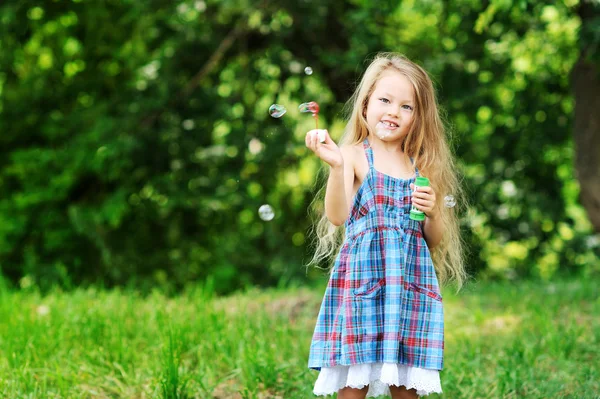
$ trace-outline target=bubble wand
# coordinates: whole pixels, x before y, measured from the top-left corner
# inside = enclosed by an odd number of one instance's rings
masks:
[[[318,129],[318,119],[319,107],[318,103],[317,103],[313,101],[309,102],[300,104],[299,109],[300,113],[312,113],[313,118],[314,116],[316,126],[317,134],[319,134],[319,139],[320,143],[325,141],[325,136],[324,131],[322,135],[321,133]]]

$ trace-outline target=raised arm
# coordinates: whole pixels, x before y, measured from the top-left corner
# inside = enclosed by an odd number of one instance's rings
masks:
[[[325,210],[327,217],[331,223],[337,226],[342,225],[348,218],[350,210],[352,206],[352,195],[353,183],[355,178],[354,169],[354,149],[349,146],[345,146],[340,149],[343,160],[342,165],[331,166],[330,173],[327,184],[325,200]]]
[[[354,149],[350,146],[344,146],[341,150],[327,133],[324,143],[319,142],[318,135],[316,130],[312,130],[307,133],[305,140],[307,147],[330,166],[330,172],[326,188],[325,203],[325,213],[330,222],[337,226],[342,225],[348,217],[351,206],[353,182],[354,182]]]

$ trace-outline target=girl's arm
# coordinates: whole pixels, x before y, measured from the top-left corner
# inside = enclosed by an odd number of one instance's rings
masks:
[[[348,219],[351,204],[350,203],[355,175],[354,170],[354,149],[350,146],[344,146],[341,150],[331,138],[326,130],[321,130],[325,135],[325,139],[322,143],[318,138],[319,131],[315,129],[307,132],[305,140],[307,148],[311,149],[316,155],[330,166],[330,172],[326,188],[325,203],[325,212],[328,219],[331,223],[337,226],[341,225]]]
[[[423,232],[425,240],[429,248],[432,249],[440,243],[444,232],[444,227],[441,218],[439,206],[436,206],[436,196],[433,188],[429,186],[424,187],[418,187],[417,191],[413,191],[412,196],[412,202],[416,207],[418,209],[424,212],[426,216],[423,227]],[[415,186],[411,184],[411,189],[415,190]]]
[[[342,225],[348,218],[351,206],[352,191],[354,179],[354,163],[353,148],[349,146],[345,146],[341,148],[342,160],[342,165],[331,165],[330,172],[326,188],[325,203],[325,212],[330,222],[337,226]]]
[[[435,216],[427,216],[424,222],[423,231],[424,237],[427,244],[430,249],[432,249],[438,245],[441,241],[444,232],[442,220],[439,214]]]

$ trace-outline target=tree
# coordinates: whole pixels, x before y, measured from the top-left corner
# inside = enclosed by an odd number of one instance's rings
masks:
[[[540,275],[547,277],[559,270],[593,269],[595,258],[589,223],[577,201],[579,189],[573,176],[571,131],[573,100],[566,77],[578,56],[576,31],[581,20],[563,2],[494,0],[483,4],[471,0],[415,2],[350,0],[233,2],[192,0],[132,2],[113,0],[92,3],[25,0],[0,4],[0,192],[0,265],[4,276],[17,283],[24,277],[46,285],[104,281],[107,285],[131,283],[148,288],[158,283],[177,287],[211,277],[220,293],[250,284],[271,285],[281,280],[306,279],[304,264],[309,255],[307,210],[321,164],[307,153],[302,138],[314,122],[295,111],[299,103],[314,100],[322,106],[320,123],[338,138],[344,123],[342,109],[366,65],[365,59],[382,50],[403,52],[430,71],[438,88],[472,205],[463,223],[471,248],[470,270],[493,277]],[[288,113],[281,119],[271,118],[266,111],[273,102],[287,105]],[[271,222],[260,220],[257,209],[267,202],[276,210]],[[312,66],[314,74],[304,75],[304,66]]]
[[[572,84],[575,100],[575,114],[574,135],[576,147],[576,169],[581,188],[580,200],[587,212],[596,232],[600,233],[600,90],[600,3],[591,0],[587,1],[583,0],[577,8],[577,12],[581,19],[581,25],[579,37],[580,54],[572,72]]]

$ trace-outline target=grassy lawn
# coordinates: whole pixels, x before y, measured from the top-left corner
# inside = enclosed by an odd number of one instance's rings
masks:
[[[320,289],[296,288],[284,290],[251,291],[223,298],[214,298],[202,288],[191,289],[172,299],[157,292],[145,297],[126,291],[79,290],[71,293],[55,292],[43,297],[34,291],[0,291],[0,398],[15,398],[310,398],[317,373],[305,368],[314,323],[325,284],[324,280]],[[444,394],[433,398],[600,398],[600,290],[596,280],[550,282],[472,283],[457,295],[446,289],[444,296],[446,315],[446,349],[445,368],[441,375]]]

